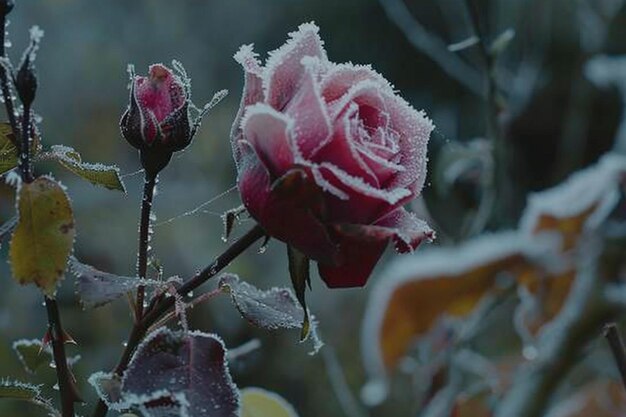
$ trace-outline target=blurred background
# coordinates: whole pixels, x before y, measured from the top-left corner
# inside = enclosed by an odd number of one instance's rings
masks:
[[[180,60],[193,80],[192,97],[198,106],[209,100],[217,90],[228,89],[231,93],[205,119],[192,147],[177,156],[161,176],[155,203],[157,218],[152,246],[167,275],[188,277],[223,250],[221,213],[240,204],[235,186],[235,170],[230,151],[229,130],[240,100],[242,73],[232,57],[241,44],[253,43],[261,55],[278,47],[301,22],[316,21],[332,62],[372,63],[417,109],[424,109],[437,126],[430,144],[431,176],[422,200],[414,205],[423,215],[427,207],[441,246],[470,236],[465,217],[476,211],[480,197],[472,187],[447,188],[437,183],[439,153],[450,143],[477,144],[487,133],[483,61],[478,47],[458,45],[474,35],[463,0],[231,0],[227,1],[103,0],[18,0],[9,25],[10,55],[16,63],[28,39],[28,27],[38,25],[46,32],[37,59],[40,85],[35,110],[42,118],[41,127],[44,144],[64,143],[80,151],[85,161],[118,164],[125,178],[128,194],[96,188],[59,169],[43,165],[67,186],[74,206],[78,234],[74,248],[77,258],[106,271],[128,276],[135,270],[141,179],[137,154],[120,136],[117,124],[128,98],[126,65],[133,62],[139,75],[152,63]],[[503,103],[498,114],[511,157],[507,168],[513,185],[507,202],[512,223],[516,223],[528,193],[555,185],[572,172],[591,163],[614,146],[624,112],[623,97],[614,85],[595,86],[584,73],[586,60],[598,54],[617,55],[626,53],[626,8],[620,0],[483,0],[476,2],[487,38],[507,43],[495,62]],[[369,290],[380,277],[375,273],[366,288],[330,291],[316,278],[307,300],[318,320],[321,336],[332,352],[309,357],[309,346],[298,345],[298,331],[269,333],[254,329],[241,318],[225,297],[191,311],[191,326],[221,335],[229,348],[259,337],[263,347],[232,366],[233,377],[240,387],[257,386],[276,391],[292,403],[302,417],[387,416],[416,415],[410,407],[410,394],[398,395],[365,413],[362,405],[350,403],[346,388],[356,400],[366,379],[360,355],[361,322]],[[96,310],[82,311],[75,295],[73,277],[67,276],[59,293],[63,323],[79,345],[68,350],[83,357],[74,368],[85,399],[92,405],[96,395],[86,381],[90,373],[114,367],[132,322],[124,300]],[[0,266],[0,375],[27,379],[10,346],[15,339],[40,339],[46,330],[45,313],[38,290],[14,284],[5,261]],[[251,249],[228,269],[261,288],[289,284],[285,246],[274,240],[262,255]],[[0,403],[0,415],[38,416],[41,410],[6,401]],[[9,218],[14,203],[9,187],[1,186],[0,221]],[[237,235],[252,225],[246,220],[234,231]],[[395,256],[390,252],[376,270]],[[482,147],[471,147],[480,159]],[[52,371],[42,381],[54,381]],[[330,357],[334,351],[340,367]],[[91,407],[78,412],[89,415]]]

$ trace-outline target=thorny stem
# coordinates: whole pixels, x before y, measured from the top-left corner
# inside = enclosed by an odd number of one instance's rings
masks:
[[[479,11],[474,0],[465,0],[466,6],[475,35],[479,38],[479,47],[483,62],[486,80],[486,95],[488,108],[487,115],[487,135],[491,141],[493,150],[493,168],[492,183],[493,191],[486,189],[486,193],[492,192],[496,195],[486,201],[491,201],[492,206],[490,218],[496,221],[506,223],[512,221],[510,184],[507,167],[509,163],[502,132],[498,118],[501,108],[499,100],[495,64],[495,56],[488,45],[485,32],[482,27]]]
[[[19,138],[18,133],[18,128],[13,105],[13,100],[8,80],[7,71],[4,65],[0,65],[0,87],[10,125],[13,132],[12,141],[17,148]],[[6,26],[6,15],[2,15],[0,23],[0,58],[6,58],[5,46]]]
[[[256,225],[243,236],[229,247],[210,264],[184,283],[177,291],[181,295],[185,296],[216,275],[253,244],[266,235],[264,231],[259,225]],[[141,320],[136,322],[133,327],[125,348],[119,361],[113,372],[121,376],[126,369],[135,350],[151,326],[159,320],[175,304],[175,297],[168,297],[162,298],[147,309]],[[94,412],[93,417],[104,417],[108,410],[107,405],[100,399]]]
[[[74,417],[74,403],[81,401],[71,376],[68,365],[64,346],[65,332],[63,329],[57,303],[55,299],[45,296],[45,302],[48,320],[48,333],[52,347],[57,376],[61,401],[62,417]],[[23,182],[28,183],[33,182],[33,175],[30,156],[31,151],[30,147],[31,141],[31,114],[30,105],[24,105],[22,120],[22,129],[21,146],[19,160],[21,177]],[[18,131],[12,127],[14,136],[18,138]]]
[[[45,301],[48,319],[48,333],[50,337],[56,369],[59,390],[61,398],[62,417],[74,417],[74,403],[82,401],[78,393],[69,370],[66,357],[64,342],[64,333],[56,300],[46,296]]]
[[[155,186],[157,181],[157,176],[150,176],[146,174],[144,185],[141,208],[139,238],[139,244],[137,266],[137,274],[140,279],[145,279],[147,272],[147,262],[150,237],[150,218]],[[140,285],[137,290],[135,317],[136,321],[140,321],[143,315],[143,309],[145,293],[145,285]]]
[[[621,336],[615,323],[609,323],[604,328],[604,335],[608,342],[615,360],[625,388],[626,388],[626,350]]]

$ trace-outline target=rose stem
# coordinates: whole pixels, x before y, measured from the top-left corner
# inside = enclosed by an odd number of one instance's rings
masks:
[[[503,226],[512,221],[511,202],[512,195],[507,173],[508,157],[498,118],[500,107],[498,100],[498,91],[495,64],[495,55],[490,49],[480,21],[479,12],[474,0],[465,0],[466,5],[473,31],[479,40],[478,45],[483,62],[486,80],[486,96],[488,109],[487,114],[487,134],[491,141],[493,149],[492,153],[494,164],[491,183],[487,186],[495,188],[495,195],[492,201],[493,206],[490,216],[493,220],[505,223],[498,226]]]
[[[157,175],[150,175],[146,173],[144,184],[143,195],[141,209],[139,235],[139,245],[137,265],[137,272],[139,279],[145,279],[147,272],[147,265],[148,249],[150,238],[150,223],[151,211],[154,193],[154,189],[157,181]],[[145,293],[145,285],[140,285],[137,290],[135,320],[140,321],[143,315],[143,308]]]
[[[620,334],[618,329],[615,323],[608,323],[604,328],[604,335],[607,340],[610,347],[622,379],[623,384],[626,388],[626,352],[623,341]]]
[[[55,364],[61,401],[62,417],[72,417],[75,415],[74,410],[74,401],[81,401],[72,382],[67,362],[64,344],[64,337],[65,333],[63,329],[58,307],[56,300],[44,295],[48,321],[48,326],[47,333],[51,342]],[[21,150],[19,158],[19,165],[22,181],[29,183],[33,181],[33,176],[30,155],[31,151],[30,147],[31,141],[30,135],[31,131],[30,127],[31,115],[30,104],[24,104],[22,120],[22,127]],[[17,137],[18,132],[14,130],[13,133]],[[5,99],[5,104],[9,102]]]
[[[8,81],[7,70],[4,65],[0,65],[0,87],[6,110],[7,115],[13,134],[12,140],[14,145],[19,149],[18,144],[18,128],[13,105],[13,100]],[[0,58],[6,58],[5,44],[6,28],[6,15],[2,14],[0,25]]]
[[[210,264],[184,283],[181,287],[177,289],[178,293],[184,296],[215,276],[231,262],[258,240],[265,236],[264,230],[258,225],[256,225],[244,235],[230,246]],[[146,313],[141,320],[136,322],[133,327],[125,348],[119,361],[113,372],[121,376],[126,369],[130,361],[132,354],[142,339],[149,328],[155,323],[173,306],[175,301],[174,297],[162,298],[146,310]],[[107,405],[101,400],[97,404],[93,417],[104,417],[108,409]]]

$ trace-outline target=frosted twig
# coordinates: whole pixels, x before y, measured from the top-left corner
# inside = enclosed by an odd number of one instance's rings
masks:
[[[321,351],[329,381],[342,410],[345,415],[349,417],[364,417],[368,415],[366,411],[355,398],[348,385],[343,371],[334,351],[330,346],[325,346]]]
[[[482,97],[486,98],[485,92],[481,89],[482,82],[482,78],[479,72],[473,67],[456,55],[448,50],[448,46],[445,42],[435,35],[429,32],[411,13],[405,4],[403,0],[378,0],[388,17],[403,33],[407,39],[414,47],[428,56],[444,70],[450,77],[454,79],[473,93]]]
[[[612,352],[624,385],[626,388],[626,350],[621,336],[615,323],[610,323],[604,326],[604,335],[607,340]]]
[[[223,197],[238,188],[236,185],[231,187],[225,191],[210,199],[204,202],[198,206],[193,209],[183,213],[170,218],[161,222],[154,224],[153,227],[157,227],[165,225],[170,223],[181,218],[197,214],[199,212],[204,208],[214,202]]]

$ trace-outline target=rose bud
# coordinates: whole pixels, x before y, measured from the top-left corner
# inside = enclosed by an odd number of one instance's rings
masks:
[[[332,63],[328,59],[316,26],[311,23],[301,26],[282,47],[272,53],[263,67],[250,46],[242,46],[234,58],[243,66],[245,83],[241,105],[231,132],[231,141],[238,172],[238,185],[244,205],[269,235],[285,242],[318,263],[320,275],[329,287],[363,286],[389,242],[393,241],[398,252],[411,252],[423,241],[433,239],[435,234],[426,223],[404,209],[403,205],[419,195],[426,177],[427,145],[433,125],[423,112],[418,112],[394,92],[393,86],[368,66]]]
[[[162,64],[155,64],[150,66],[148,76],[135,76],[133,67],[129,65],[130,81],[130,102],[120,121],[121,134],[134,147],[140,150],[143,167],[149,175],[155,175],[166,166],[171,158],[173,152],[182,150],[190,144],[205,113],[225,96],[225,91],[221,91],[215,95],[212,101],[201,109],[196,108],[191,101],[190,94],[190,82],[181,64],[173,61],[173,66],[177,70],[177,74]],[[191,111],[195,112],[196,116],[192,118]]]

